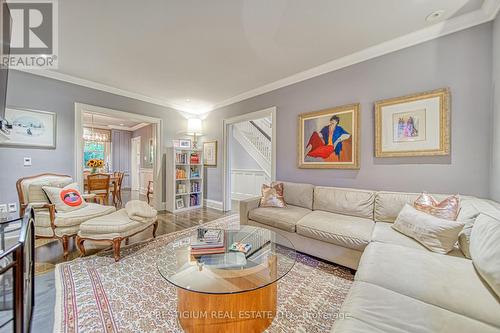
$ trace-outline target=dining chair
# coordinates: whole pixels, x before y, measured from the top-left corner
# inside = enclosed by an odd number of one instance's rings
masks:
[[[148,183],[147,192],[147,203],[150,204],[150,195],[151,197],[154,193],[153,188],[153,181],[149,181]]]
[[[87,176],[87,190],[89,194],[95,194],[96,198],[101,199],[101,204],[102,202],[106,205],[109,205],[110,181],[110,174],[105,174],[99,173],[97,174],[92,174]]]
[[[118,204],[123,204],[122,199],[121,193],[123,180],[124,178],[124,172],[115,172],[114,171],[113,176],[115,178],[115,182],[114,184],[110,184],[110,190],[112,191],[113,197],[113,202],[116,207]]]

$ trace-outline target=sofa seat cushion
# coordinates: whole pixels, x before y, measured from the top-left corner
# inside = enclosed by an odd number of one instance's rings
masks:
[[[356,250],[361,251],[365,248],[370,241],[374,223],[372,220],[363,218],[321,211],[314,211],[301,219],[297,224],[297,233],[304,236]]]
[[[442,333],[471,332],[498,333],[499,329],[468,317],[418,300],[376,285],[360,281],[356,281],[350,289],[348,296],[341,309],[339,319],[336,320],[333,330],[334,333],[404,333],[408,332],[419,333],[431,333],[438,332]]]
[[[500,303],[493,292],[483,282],[476,271],[471,260],[395,245],[376,242],[372,242],[366,248],[361,259],[355,280],[374,284],[415,299],[500,328]]]
[[[260,207],[249,211],[249,219],[253,220],[257,222],[290,232],[296,232],[296,223],[305,216],[311,212],[311,210],[304,208],[296,206],[290,205],[285,208],[280,208]]]
[[[428,251],[425,247],[418,242],[411,238],[397,231],[392,228],[393,223],[377,222],[375,225],[372,236],[372,241],[391,244],[403,246],[424,251]],[[447,254],[448,255],[459,257],[464,257],[463,253],[459,249],[457,246],[452,251]]]
[[[63,227],[79,225],[83,222],[90,219],[112,213],[116,211],[115,206],[108,206],[100,205],[93,203],[87,203],[87,205],[80,209],[68,212],[56,212],[55,225],[58,227]],[[47,209],[37,210],[35,213],[35,227],[50,227],[50,217],[49,213]]]
[[[130,219],[125,208],[108,215],[94,218],[84,222],[80,226],[80,230],[78,234],[80,237],[96,239],[111,239],[119,237],[126,237],[132,235],[145,229],[152,225],[156,221],[156,217],[151,219],[147,222],[140,222]]]

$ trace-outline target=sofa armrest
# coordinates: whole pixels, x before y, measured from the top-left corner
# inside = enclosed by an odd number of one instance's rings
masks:
[[[240,219],[240,224],[243,225],[248,224],[248,215],[250,211],[259,207],[260,197],[253,197],[255,198],[251,198],[244,200],[240,201],[239,207]]]

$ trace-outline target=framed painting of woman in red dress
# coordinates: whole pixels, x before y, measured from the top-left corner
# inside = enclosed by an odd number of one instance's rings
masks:
[[[359,116],[360,104],[352,104],[314,112],[306,113],[299,115],[298,161],[299,168],[329,168],[352,169],[359,169]]]

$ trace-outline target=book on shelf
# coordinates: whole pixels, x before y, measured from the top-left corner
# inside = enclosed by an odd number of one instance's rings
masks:
[[[198,153],[191,153],[190,158],[190,164],[200,164],[200,154]]]
[[[196,193],[194,193],[190,195],[190,206],[196,206],[200,205],[200,195]]]

